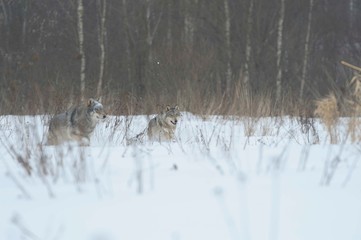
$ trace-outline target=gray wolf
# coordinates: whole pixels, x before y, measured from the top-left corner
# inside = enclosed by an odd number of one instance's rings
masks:
[[[79,106],[73,106],[67,111],[54,116],[50,121],[49,126],[47,145],[55,145],[60,144],[67,141],[76,141],[83,145],[89,145],[90,141],[90,137],[100,119],[106,119],[106,114],[103,106],[100,102],[90,98],[87,102],[87,104],[83,104]]]
[[[147,134],[150,141],[169,141],[174,140],[174,136],[177,124],[181,116],[178,105],[173,107],[167,106],[165,110],[155,117],[149,121],[147,129]]]

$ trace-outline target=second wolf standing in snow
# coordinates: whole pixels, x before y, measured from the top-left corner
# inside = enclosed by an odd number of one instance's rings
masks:
[[[154,141],[169,141],[174,140],[174,135],[178,121],[181,115],[178,106],[174,106],[174,107],[167,106],[165,111],[161,113],[149,121],[147,131],[147,133],[149,140]]]

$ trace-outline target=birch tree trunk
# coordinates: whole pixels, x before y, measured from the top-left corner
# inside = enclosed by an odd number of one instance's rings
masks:
[[[306,36],[305,40],[304,51],[304,57],[303,62],[301,79],[300,94],[299,98],[300,98],[301,101],[303,99],[305,82],[306,82],[307,68],[308,64],[309,52],[309,46],[311,27],[312,17],[312,13],[314,2],[314,0],[310,0],[309,3],[309,7],[308,20]]]
[[[231,66],[231,53],[230,34],[230,18],[229,5],[228,0],[224,0],[225,21],[225,33],[226,47],[226,51],[227,57],[226,55],[227,61],[226,78],[226,82],[225,86],[226,96],[229,96],[230,92],[231,84],[232,73]]]
[[[79,47],[79,53],[81,62],[80,73],[80,91],[81,101],[84,101],[85,95],[84,97],[85,91],[85,58],[83,46],[84,42],[83,20],[83,16],[84,12],[83,4],[82,0],[78,0],[78,7],[77,11],[78,19],[78,27]]]
[[[277,67],[276,86],[276,102],[280,104],[282,89],[282,68],[281,64],[282,56],[282,45],[283,27],[285,11],[285,0],[280,0],[281,2],[279,17],[278,23],[277,44]]]
[[[193,1],[191,0],[186,0],[185,2],[184,0],[185,6],[184,29],[184,35],[186,46],[190,48],[191,49],[193,48],[194,32],[195,28],[194,27],[194,19],[193,12],[194,6],[191,6],[194,1],[194,5],[195,4],[197,4],[197,0]]]
[[[168,11],[167,9],[168,14],[167,25],[167,46],[169,51],[171,50],[173,46],[172,35],[172,5],[172,1],[168,1],[167,5]]]
[[[1,0],[1,6],[3,18],[4,23],[5,27],[5,33],[6,37],[3,39],[6,39],[6,45],[5,43],[6,48],[8,48],[9,38],[9,23],[7,11],[4,3],[4,0]]]
[[[97,97],[101,97],[102,91],[103,80],[105,63],[105,46],[106,30],[105,26],[106,14],[106,0],[97,0],[98,4],[100,12],[101,12],[100,17],[100,23],[98,39],[99,39],[100,51],[100,64],[99,77],[97,89]]]
[[[152,47],[153,39],[151,31],[151,21],[150,17],[151,9],[151,4],[150,0],[146,0],[146,16],[147,32],[147,36],[146,40],[148,47],[149,52],[148,55],[148,62],[151,62],[153,58]]]
[[[163,14],[163,10],[162,9],[157,20],[152,27],[151,10],[152,12],[151,5],[151,0],[146,0],[146,18],[147,32],[147,36],[146,40],[148,48],[148,62],[154,61],[153,60],[153,40],[158,28],[160,20],[161,20]]]
[[[253,10],[254,0],[250,0],[250,4],[248,9],[247,24],[246,43],[245,59],[244,70],[244,76],[243,81],[244,87],[246,88],[246,92],[248,95],[249,87],[249,77],[250,79],[249,68],[250,60],[252,48],[251,41],[251,37],[253,21]]]
[[[354,24],[355,10],[355,0],[350,0],[349,3],[349,28],[352,30]]]
[[[130,43],[131,39],[129,31],[129,23],[127,9],[127,4],[126,0],[122,0],[123,5],[122,7],[123,11],[123,15],[125,23],[126,29],[127,29],[126,34],[127,39],[126,40],[126,46],[127,64],[127,70],[128,82],[130,83],[132,80],[132,75],[131,66],[130,61],[131,63],[131,58]],[[132,86],[132,93],[134,93],[134,89]]]
[[[23,12],[23,16],[22,33],[22,43],[23,47],[25,47],[26,41],[26,37],[27,21],[28,5],[28,1],[25,1],[24,3]]]

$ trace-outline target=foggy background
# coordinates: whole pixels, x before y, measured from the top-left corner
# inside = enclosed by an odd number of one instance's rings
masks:
[[[0,0],[0,77],[1,97],[0,112],[8,114],[26,114],[42,112],[55,112],[84,97],[101,97],[117,114],[153,111],[156,105],[181,104],[184,109],[195,110],[205,108],[222,108],[241,99],[236,91],[248,91],[243,96],[267,95],[277,103],[281,99],[290,99],[296,102],[311,100],[326,94],[330,89],[344,86],[352,76],[352,71],[341,65],[341,59],[356,65],[361,65],[359,57],[361,50],[361,30],[358,25],[361,20],[361,2],[354,0],[222,0],[217,1],[201,0],[43,0],[36,1],[24,0]],[[81,62],[86,65],[83,73],[84,89],[81,88]],[[79,23],[84,28],[80,32]]]

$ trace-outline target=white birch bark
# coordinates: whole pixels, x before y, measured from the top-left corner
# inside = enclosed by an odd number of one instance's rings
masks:
[[[249,90],[249,77],[250,79],[249,68],[250,60],[252,48],[251,41],[251,37],[253,21],[253,10],[254,0],[250,0],[250,4],[248,9],[247,24],[246,43],[245,60],[244,69],[244,73],[243,84],[247,91],[246,92]]]
[[[193,12],[194,6],[191,6],[191,5],[193,1],[196,6],[197,2],[197,1],[186,0],[185,3],[185,8],[184,27],[184,35],[186,46],[190,47],[192,50],[193,46],[194,32],[195,28],[194,27]]]
[[[1,0],[2,12],[3,12],[4,20],[5,24],[9,23],[8,22],[7,12],[5,7],[4,0]]]
[[[100,55],[100,64],[99,77],[97,89],[97,97],[101,97],[104,73],[105,61],[105,46],[106,30],[105,26],[106,14],[106,0],[102,0],[103,3],[101,3],[101,0],[98,0],[98,5],[100,9],[101,14],[100,17],[100,25],[98,39],[99,37]]]
[[[172,14],[171,16],[172,8],[172,1],[168,1],[167,8],[168,8],[167,12],[168,10],[167,29],[167,45],[169,50],[171,50],[173,46],[172,37]]]
[[[148,57],[148,61],[151,62],[153,58],[152,46],[153,44],[153,39],[151,31],[151,21],[150,17],[151,11],[151,4],[150,0],[146,0],[146,16],[147,32],[147,36],[146,40],[148,47],[149,52]]]
[[[285,11],[285,0],[280,0],[281,2],[279,18],[278,22],[277,47],[277,67],[276,86],[276,101],[279,103],[281,99],[282,87],[282,68],[281,64],[282,56],[282,45],[283,27]]]
[[[126,35],[128,39],[126,41],[127,44],[126,45],[127,65],[127,68],[128,82],[131,82],[132,78],[131,65],[130,66],[131,58],[130,46],[129,41],[130,41],[129,30],[129,25],[127,9],[127,4],[126,0],[122,0],[123,6],[123,13],[126,29],[127,27],[127,35]],[[132,91],[134,92],[134,88]]]
[[[307,70],[309,54],[309,47],[310,37],[311,27],[312,17],[312,13],[314,2],[314,0],[310,0],[309,2],[309,6],[308,21],[306,35],[304,49],[304,57],[303,62],[301,79],[300,94],[299,98],[302,100],[304,93],[304,88],[306,80]]]
[[[161,19],[163,14],[163,9],[161,12],[158,18],[157,23],[156,21],[152,27],[151,10],[151,0],[146,0],[146,18],[147,32],[147,36],[146,40],[148,47],[148,52],[149,50],[148,57],[148,62],[151,62],[153,59],[153,42],[155,34],[156,33]]]
[[[5,5],[3,0],[1,0],[1,4],[2,12],[4,18],[5,30],[6,38],[5,38],[8,44],[9,40],[9,28],[8,24],[9,26],[8,16]],[[0,51],[1,55],[2,53],[2,48]]]
[[[355,10],[355,0],[350,0],[349,3],[349,21],[350,29],[352,29],[354,24]]]
[[[24,3],[25,5],[23,12],[24,11],[22,30],[22,41],[23,47],[26,43],[26,36],[27,20],[28,4],[29,3],[25,1]]]
[[[232,74],[231,65],[231,52],[230,33],[230,18],[229,5],[228,0],[224,0],[225,21],[225,32],[226,48],[227,58],[226,81],[226,95],[229,96],[230,91]]]
[[[83,21],[83,17],[84,11],[83,4],[82,0],[78,0],[78,7],[77,11],[78,19],[78,27],[79,47],[79,53],[81,62],[80,71],[80,92],[81,100],[84,101],[85,95],[84,97],[85,91],[85,63],[86,65],[85,58],[83,44],[84,44],[84,40]]]

